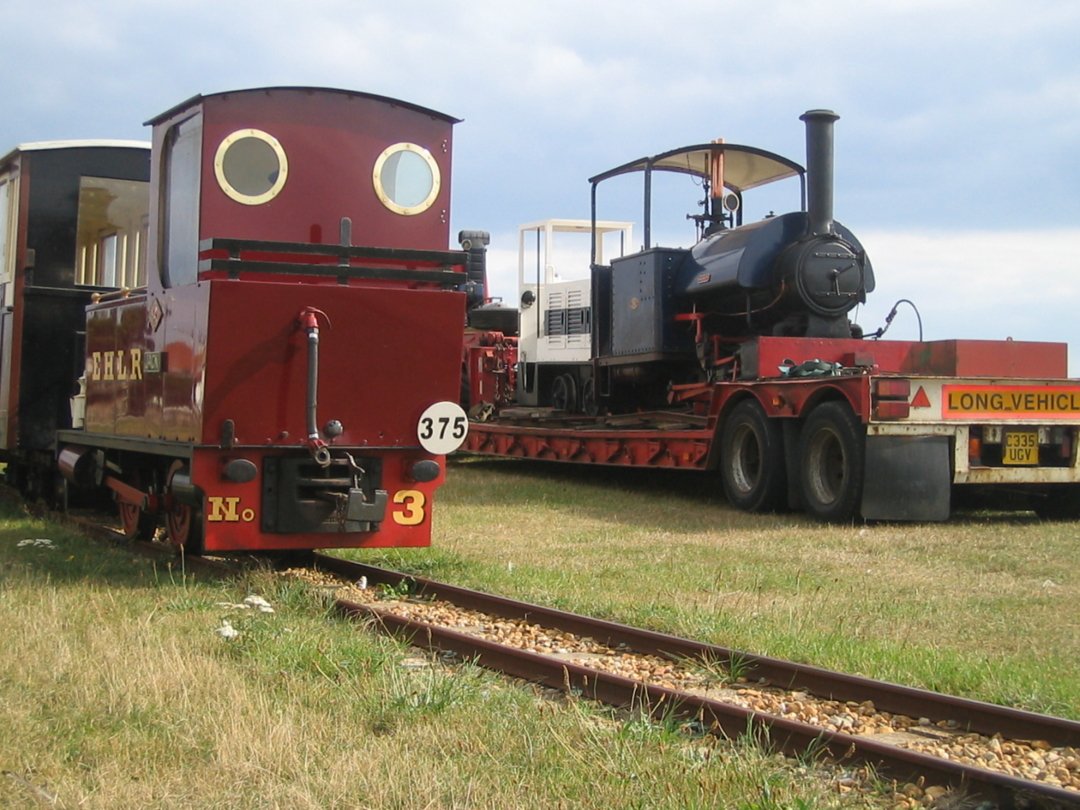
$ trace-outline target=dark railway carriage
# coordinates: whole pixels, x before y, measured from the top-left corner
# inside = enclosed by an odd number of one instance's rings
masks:
[[[20,145],[0,160],[0,288],[3,298],[0,313],[0,455],[7,464],[6,478],[36,496],[52,497],[55,431],[71,427],[69,398],[83,364],[83,313],[93,294],[118,287],[134,287],[145,283],[145,247],[148,217],[149,143],[126,141],[57,141]]]
[[[361,93],[307,88],[274,88],[197,96],[154,119],[146,255],[146,287],[99,295],[86,311],[84,393],[72,399],[73,425],[57,431],[55,450],[64,479],[80,487],[106,487],[116,498],[127,534],[148,534],[162,517],[170,540],[191,550],[251,551],[360,546],[427,546],[434,492],[444,479],[444,454],[460,445],[468,423],[456,402],[465,304],[465,253],[447,250],[453,118],[404,102]]]

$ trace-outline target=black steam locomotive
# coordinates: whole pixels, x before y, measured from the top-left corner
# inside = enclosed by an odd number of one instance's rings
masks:
[[[533,347],[524,333],[519,346],[516,400],[521,404],[594,414],[663,406],[670,401],[670,386],[756,375],[753,337],[765,335],[819,338],[861,338],[860,329],[847,316],[874,288],[873,269],[858,238],[833,218],[833,122],[839,117],[827,110],[813,110],[801,116],[806,125],[808,170],[786,158],[759,148],[719,142],[685,147],[627,163],[591,178],[593,228],[590,287],[572,308],[558,295],[549,295],[558,285],[537,284],[523,291],[523,323],[529,306],[540,306]],[[607,180],[636,172],[644,178],[643,247],[640,251],[602,263],[597,234],[598,187]],[[697,243],[689,249],[654,246],[653,187],[660,173],[687,174],[704,188],[703,213],[690,215],[697,225]],[[795,177],[800,184],[800,210],[743,224],[743,195],[750,190]],[[543,342],[576,329],[591,345],[590,357],[561,360],[545,353]]]

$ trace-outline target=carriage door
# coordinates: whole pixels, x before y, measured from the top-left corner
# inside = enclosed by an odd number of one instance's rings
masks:
[[[6,171],[0,171],[0,449],[8,449],[10,445],[8,436],[10,392],[10,356],[11,350],[14,296],[13,289],[15,257],[17,246],[18,196],[18,172],[14,168]]]

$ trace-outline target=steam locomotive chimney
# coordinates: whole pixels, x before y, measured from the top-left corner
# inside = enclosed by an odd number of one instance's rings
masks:
[[[824,235],[833,233],[833,124],[840,116],[829,110],[810,110],[799,117],[806,124],[806,141],[808,184],[808,224],[809,232],[816,235]]]

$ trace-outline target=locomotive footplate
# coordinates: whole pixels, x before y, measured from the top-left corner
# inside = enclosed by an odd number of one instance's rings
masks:
[[[347,453],[337,451],[327,468],[320,467],[309,455],[284,456],[265,458],[263,465],[262,506],[262,528],[264,532],[281,534],[302,532],[349,533],[376,531],[385,516],[388,502],[387,492],[379,487],[381,479],[381,460],[372,458],[355,459]]]

